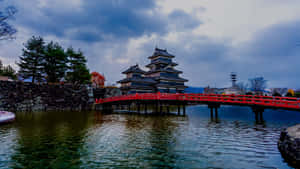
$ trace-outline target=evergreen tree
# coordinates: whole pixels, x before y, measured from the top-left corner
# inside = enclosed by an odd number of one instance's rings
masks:
[[[65,73],[68,68],[67,63],[67,56],[65,53],[63,48],[57,43],[50,42],[46,47],[45,52],[45,58],[43,66],[44,70],[44,72],[46,75],[47,82],[58,82],[64,77]]]
[[[3,65],[1,59],[0,61],[0,75],[2,75],[3,69]]]
[[[19,57],[20,61],[18,64],[19,68],[20,66],[19,75],[24,79],[31,78],[33,83],[34,82],[42,82],[43,76],[43,72],[42,74],[43,69],[42,65],[44,57],[44,53],[45,43],[42,37],[37,37],[33,36],[32,38],[28,40],[24,47],[22,56]]]
[[[86,65],[87,60],[86,59],[82,52],[80,50],[77,52],[73,50],[73,48],[69,47],[71,48],[68,48],[66,53],[68,57],[69,63],[69,70],[66,76],[66,80],[67,82],[83,84],[90,83],[91,76],[88,69]]]
[[[9,64],[8,66],[4,66],[2,71],[2,75],[5,76],[7,76],[13,79],[16,79],[17,78],[16,73],[16,72]]]

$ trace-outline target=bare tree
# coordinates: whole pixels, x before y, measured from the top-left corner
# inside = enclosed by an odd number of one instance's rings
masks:
[[[9,6],[3,9],[0,9],[0,40],[2,40],[13,39],[14,37],[13,35],[18,31],[12,26],[8,23],[8,20],[13,18],[13,17],[17,11],[15,7],[11,6]],[[0,4],[2,2],[3,0],[0,0]]]

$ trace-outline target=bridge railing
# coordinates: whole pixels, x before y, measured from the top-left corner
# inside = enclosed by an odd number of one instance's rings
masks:
[[[237,104],[258,105],[276,107],[282,107],[289,108],[300,109],[300,98],[284,97],[263,96],[249,95],[232,95],[210,94],[190,94],[182,93],[184,94],[178,93],[174,94],[168,93],[145,93],[143,94],[137,94],[125,95],[113,97],[102,99],[96,99],[94,103],[100,104],[104,103],[120,101],[141,100],[163,100],[178,101],[201,102],[211,102],[220,103]]]

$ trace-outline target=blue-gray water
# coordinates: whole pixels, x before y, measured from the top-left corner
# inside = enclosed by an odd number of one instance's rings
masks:
[[[73,112],[62,112],[18,113],[16,123],[0,126],[0,168],[128,168],[245,168],[291,168],[284,161],[277,148],[277,142],[282,129],[300,122],[300,112],[266,110],[264,114],[265,124],[255,124],[254,116],[250,109],[245,107],[222,107],[219,111],[219,122],[211,121],[209,111],[206,106],[187,107],[187,116],[161,116],[127,115],[117,114],[105,115],[98,112],[87,112],[83,113]]]

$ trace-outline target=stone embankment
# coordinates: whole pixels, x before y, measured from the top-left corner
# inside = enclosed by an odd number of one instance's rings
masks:
[[[298,124],[298,125],[290,127],[281,132],[280,138],[278,142],[278,147],[281,153],[284,158],[290,165],[295,166],[300,166],[300,124]]]
[[[13,111],[36,111],[75,110],[87,110],[92,108],[93,102],[93,91],[89,86],[85,85],[75,85],[57,84],[53,85],[47,84],[39,84],[20,82],[16,82],[0,81],[0,110]]]

